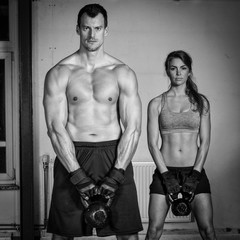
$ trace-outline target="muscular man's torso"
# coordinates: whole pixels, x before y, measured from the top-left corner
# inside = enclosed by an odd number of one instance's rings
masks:
[[[83,66],[69,65],[70,71],[68,77],[68,81],[66,89],[67,104],[68,110],[68,116],[66,128],[73,141],[86,141],[95,142],[112,140],[120,138],[121,130],[119,120],[119,114],[117,105],[120,92],[118,81],[117,69],[122,64],[113,58],[111,64],[96,68],[91,71],[87,71]]]

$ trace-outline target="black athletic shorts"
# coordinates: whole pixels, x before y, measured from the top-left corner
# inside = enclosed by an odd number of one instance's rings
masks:
[[[57,157],[54,164],[54,183],[47,231],[62,236],[71,237],[92,236],[92,227],[86,224],[83,215],[84,208],[80,200],[79,194],[72,183],[69,180],[69,174]],[[143,229],[140,216],[135,183],[133,177],[133,168],[131,162],[125,172],[125,181],[119,188],[116,193],[114,200],[111,206],[111,219],[109,225],[102,229],[97,229],[97,235],[99,236],[124,235],[135,234]],[[80,165],[88,174],[92,179],[98,183],[106,176],[114,165],[116,159],[118,140],[97,143],[85,142],[74,142],[77,158]]]
[[[163,182],[163,179],[158,169],[156,169],[153,175],[153,179],[151,184],[150,185],[150,194],[153,193],[165,195],[167,194],[167,191],[165,186]],[[168,170],[174,173],[175,176],[178,180],[180,184],[181,185],[182,185],[185,179],[189,174],[192,171],[193,167],[168,167]],[[211,193],[210,184],[205,171],[204,168],[201,173],[201,178],[196,190],[195,195],[202,193]]]

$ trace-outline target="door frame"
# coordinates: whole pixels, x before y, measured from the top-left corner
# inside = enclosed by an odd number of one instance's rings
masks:
[[[21,239],[34,239],[34,194],[33,189],[34,185],[33,178],[33,131],[32,90],[32,0],[18,1],[18,26],[19,48],[19,86],[20,128],[20,199],[20,223]]]

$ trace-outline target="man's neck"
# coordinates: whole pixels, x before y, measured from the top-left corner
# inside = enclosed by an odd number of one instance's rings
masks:
[[[102,64],[104,58],[104,54],[105,55],[102,47],[95,51],[89,51],[82,47],[81,46],[78,52],[78,53],[80,57],[82,64],[88,66],[92,66],[92,67],[96,66],[100,64]]]

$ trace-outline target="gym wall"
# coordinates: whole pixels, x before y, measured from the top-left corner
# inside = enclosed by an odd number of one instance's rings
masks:
[[[239,69],[240,55],[240,29],[239,25],[240,19],[239,11],[240,7],[240,2],[232,0],[177,0],[120,0],[101,0],[96,2],[101,4],[107,9],[109,17],[109,34],[106,39],[105,46],[106,52],[118,58],[127,64],[135,71],[138,78],[139,88],[143,109],[142,133],[138,148],[133,161],[138,162],[152,162],[147,145],[146,125],[148,102],[154,97],[167,90],[169,82],[164,71],[164,62],[167,55],[170,51],[181,49],[187,51],[193,57],[193,70],[200,92],[204,93],[209,99],[211,104],[212,136],[210,149],[205,167],[211,183],[214,212],[214,222],[216,228],[238,228],[240,224],[239,212],[240,208],[239,169],[240,127],[239,123],[240,111],[239,103],[240,99]],[[39,176],[39,172],[41,157],[45,154],[50,154],[51,158],[55,156],[48,138],[46,128],[42,103],[44,78],[48,70],[60,60],[78,49],[79,45],[79,37],[75,32],[78,11],[83,5],[97,1],[59,0],[33,1],[33,88],[34,134],[35,178],[36,191],[35,196],[36,223],[42,223],[44,216],[43,197],[40,192],[42,188],[42,180]],[[168,228],[176,228],[175,224],[168,223]],[[195,228],[195,224],[181,226]]]

